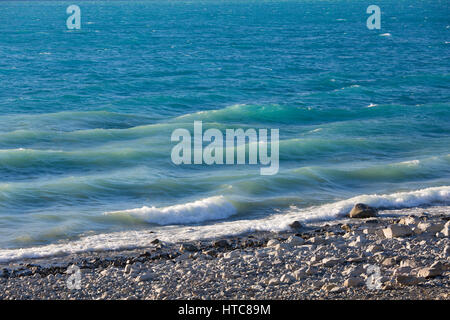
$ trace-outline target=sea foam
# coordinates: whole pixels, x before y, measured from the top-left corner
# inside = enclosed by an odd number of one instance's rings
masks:
[[[18,249],[6,249],[0,250],[0,262],[5,262],[27,258],[36,258],[93,251],[125,249],[147,247],[150,241],[155,238],[167,242],[214,238],[254,231],[280,231],[288,229],[288,225],[295,220],[303,222],[317,222],[335,220],[347,214],[355,203],[362,202],[381,209],[392,209],[413,208],[426,205],[443,206],[450,206],[450,186],[442,186],[413,191],[379,195],[361,195],[349,199],[310,208],[299,208],[293,207],[282,213],[273,215],[262,219],[229,221],[202,226],[164,226],[152,230],[130,231],[93,235],[84,237],[78,240],[65,243],[58,243],[37,247]],[[234,213],[233,206],[222,197],[212,197],[186,204],[151,210],[142,209],[144,208],[131,210],[131,214],[136,214],[152,220],[166,215],[165,221],[171,220],[181,222],[181,216],[185,213],[187,217],[184,221],[193,221],[196,214],[200,213],[200,217],[209,217],[217,219],[222,215]],[[440,207],[436,207],[437,211],[429,207],[428,212],[440,212]],[[229,213],[219,213],[223,210]],[[130,215],[130,210],[126,211]]]
[[[159,208],[145,206],[140,208],[111,212],[106,212],[105,215],[112,216],[129,216],[143,220],[147,222],[162,225],[185,224],[198,223],[210,220],[217,220],[227,218],[236,213],[236,208],[222,196],[216,196],[188,203]]]

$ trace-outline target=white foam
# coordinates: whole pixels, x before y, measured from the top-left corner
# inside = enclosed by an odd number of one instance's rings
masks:
[[[236,213],[235,207],[222,196],[216,196],[189,203],[165,207],[160,208],[143,206],[142,208],[111,212],[106,212],[105,215],[116,216],[129,216],[143,220],[147,222],[162,225],[187,224],[194,223],[198,223],[211,220],[225,219]]]
[[[297,220],[304,222],[315,222],[335,219],[348,213],[354,204],[362,202],[378,208],[390,208],[394,209],[411,208],[423,205],[450,205],[450,186],[442,186],[407,192],[379,195],[362,195],[348,199],[320,206],[303,209],[293,207],[282,213],[256,220],[244,220],[223,222],[204,226],[166,226],[150,231],[130,231],[88,236],[76,241],[68,243],[59,243],[33,248],[0,250],[0,262],[29,258],[33,258],[92,251],[126,249],[144,247],[148,247],[150,241],[155,238],[168,242],[172,242],[189,239],[189,240],[213,238],[253,231],[277,231],[286,230],[292,221]],[[219,217],[220,208],[231,208],[222,197],[213,197],[194,202],[187,205],[172,206],[142,214],[152,219],[163,216],[163,211],[170,216],[180,218],[184,211],[188,217],[195,215],[196,210],[200,210],[203,216]]]

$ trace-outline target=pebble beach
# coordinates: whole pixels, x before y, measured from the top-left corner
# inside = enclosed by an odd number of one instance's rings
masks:
[[[450,291],[450,244],[449,240],[450,212],[448,207],[433,207],[432,214],[425,208],[380,211],[379,215],[363,219],[347,218],[323,224],[301,224],[293,221],[291,230],[280,232],[259,232],[223,238],[174,243],[165,243],[155,239],[145,248],[116,251],[89,252],[73,255],[16,261],[0,265],[0,299],[119,299],[166,300],[183,299],[210,300],[247,299],[251,300],[268,299],[425,299],[448,300]],[[80,280],[77,288],[70,287],[70,271],[74,264],[79,270]]]

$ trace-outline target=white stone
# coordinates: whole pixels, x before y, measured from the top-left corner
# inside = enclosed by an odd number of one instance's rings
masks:
[[[290,274],[285,274],[280,278],[280,282],[283,283],[291,283],[295,281],[295,278]]]
[[[441,231],[440,231],[444,236],[449,237],[450,231],[450,220],[448,221],[447,221]]]
[[[286,243],[291,245],[294,246],[299,246],[304,244],[305,242],[303,238],[296,236],[291,236],[287,239]]]
[[[291,246],[289,244],[285,243],[280,243],[276,245],[275,248],[276,251],[289,250],[291,249]]]
[[[428,233],[436,233],[440,231],[444,228],[444,224],[442,223],[436,223],[422,222],[418,224],[416,229],[415,232],[420,234],[425,232]]]
[[[450,257],[450,245],[447,244],[444,249],[441,256],[443,257],[441,258],[446,258]]]
[[[239,250],[235,250],[228,252],[224,253],[224,259],[231,259],[236,258],[240,256],[240,254]]]
[[[147,272],[140,275],[134,280],[137,282],[139,282],[150,281],[156,278],[156,276],[155,274],[151,272]]]
[[[366,252],[371,253],[382,252],[384,249],[382,245],[378,244],[373,244],[367,247]]]
[[[391,238],[408,236],[412,234],[412,230],[409,226],[396,224],[392,224],[383,230],[384,237],[389,239]]]
[[[406,225],[415,225],[417,221],[417,217],[411,216],[407,216],[409,217],[404,217],[400,219],[399,224]]]

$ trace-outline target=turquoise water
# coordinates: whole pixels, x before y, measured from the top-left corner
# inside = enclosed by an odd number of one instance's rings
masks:
[[[164,230],[168,225],[172,234],[185,225],[226,225],[225,221],[260,221],[295,208],[299,219],[307,219],[311,208],[367,194],[388,194],[438,187],[406,199],[402,196],[388,201],[405,206],[450,202],[450,44],[449,1],[376,1],[382,10],[381,30],[368,30],[366,9],[372,1],[312,1],[139,1],[133,2],[75,1],[81,7],[82,30],[66,30],[66,7],[74,2],[0,2],[0,249],[10,249],[57,243],[91,235],[123,231]],[[171,162],[171,132],[177,128],[192,129],[193,120],[202,120],[204,128],[278,128],[280,132],[280,172],[275,176],[260,176],[259,166],[175,165]]]

